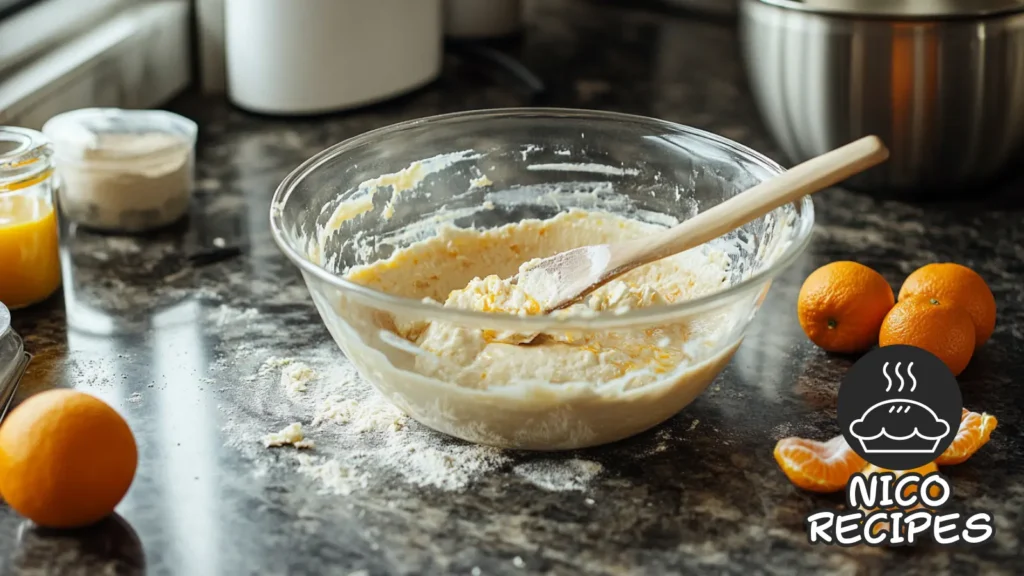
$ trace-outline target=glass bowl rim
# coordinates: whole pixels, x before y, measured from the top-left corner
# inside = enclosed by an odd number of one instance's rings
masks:
[[[713,133],[684,125],[645,116],[615,112],[565,108],[538,107],[485,109],[442,114],[404,121],[365,132],[337,143],[312,156],[290,172],[275,189],[270,208],[270,226],[273,239],[288,259],[302,271],[365,303],[394,312],[423,315],[466,325],[484,325],[525,332],[541,332],[554,326],[592,330],[617,328],[642,323],[654,323],[691,315],[715,308],[734,297],[757,288],[773,278],[795,261],[809,243],[815,218],[813,203],[809,195],[799,201],[799,217],[794,239],[771,265],[728,287],[696,298],[662,306],[632,309],[624,313],[607,311],[583,317],[521,316],[443,307],[439,304],[385,293],[353,282],[314,263],[288,243],[285,237],[283,210],[293,192],[302,181],[324,163],[346,152],[399,133],[427,125],[500,118],[585,119],[636,124],[652,129],[693,137],[734,153],[776,175],[785,172],[785,168],[769,158],[741,144]]]

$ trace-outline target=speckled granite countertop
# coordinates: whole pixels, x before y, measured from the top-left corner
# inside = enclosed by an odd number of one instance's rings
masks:
[[[262,367],[271,355],[306,361],[336,387],[366,395],[318,318],[298,275],[269,239],[267,216],[272,191],[291,168],[332,143],[396,121],[451,111],[538,103],[512,80],[453,54],[441,79],[421,92],[370,109],[325,118],[294,120],[255,118],[216,100],[187,93],[170,107],[199,120],[198,197],[189,223],[150,239],[77,236],[64,296],[14,315],[14,324],[35,356],[18,398],[54,386],[74,386],[101,395],[128,416],[140,442],[140,472],[117,517],[82,533],[50,533],[34,529],[0,507],[0,557],[7,574],[418,574],[923,573],[1024,574],[1019,542],[1024,532],[1024,388],[1017,382],[1024,336],[1024,230],[1016,185],[982,205],[911,205],[834,190],[818,196],[819,223],[811,249],[778,280],[738,354],[706,394],[664,426],[618,445],[570,454],[500,454],[440,439],[413,423],[352,415],[351,422],[312,434],[338,461],[358,462],[373,474],[362,477],[317,456],[299,463],[294,450],[264,451],[258,437],[296,419],[309,420],[310,400],[290,398],[276,385],[277,369]],[[960,380],[966,406],[996,413],[1001,425],[987,447],[966,465],[948,469],[959,506],[995,514],[996,538],[978,548],[921,546],[916,549],[825,548],[808,546],[801,521],[812,510],[840,505],[841,496],[815,496],[792,488],[770,456],[776,438],[791,434],[822,438],[836,434],[834,394],[850,359],[826,355],[808,343],[795,320],[794,301],[801,279],[824,262],[853,257],[879,270],[896,286],[909,271],[926,262],[953,260],[972,266],[989,280],[1001,309],[996,333]],[[717,132],[777,157],[747,94],[731,24],[559,0],[534,9],[525,38],[509,47],[549,84],[545,104],[609,109],[656,116]],[[246,246],[242,256],[198,268],[187,267],[184,255],[210,247],[216,238]],[[67,329],[69,315],[83,320],[93,333]]]

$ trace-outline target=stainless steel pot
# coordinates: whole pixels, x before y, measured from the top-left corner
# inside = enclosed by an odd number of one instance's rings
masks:
[[[735,17],[737,10],[737,0],[662,0],[668,5],[685,9],[700,13],[710,14],[720,16],[728,16]]]
[[[937,192],[963,189],[995,175],[1016,160],[1024,171],[1020,150],[1024,139],[1024,0],[740,0],[740,23],[744,54],[753,93],[770,132],[793,161],[802,161],[868,134],[878,134],[892,150],[889,162],[848,182],[852,187],[910,192]]]

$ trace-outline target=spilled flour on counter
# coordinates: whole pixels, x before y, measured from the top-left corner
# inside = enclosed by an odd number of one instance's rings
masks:
[[[393,481],[447,491],[462,491],[483,476],[512,464],[511,455],[503,450],[471,444],[439,434],[418,424],[388,402],[367,383],[330,340],[297,357],[285,357],[256,353],[232,360],[230,352],[213,365],[215,370],[244,381],[243,387],[225,384],[221,391],[234,397],[232,403],[221,403],[227,421],[224,430],[228,443],[259,462],[267,462],[271,470],[285,469],[314,481],[321,492],[345,496],[375,485]],[[275,447],[267,450],[268,439],[272,439]]]
[[[274,370],[274,369],[283,367],[292,364],[295,360],[292,358],[283,358],[275,356],[270,356],[261,364],[257,373],[259,375],[264,375]]]
[[[287,365],[281,370],[280,385],[288,394],[295,394],[307,391],[307,385],[312,381],[318,377],[316,372],[311,369],[308,365],[300,362],[294,362]]]
[[[389,430],[398,432],[403,429],[408,421],[408,417],[378,394],[371,394],[370,397],[358,401],[339,395],[333,395],[329,396],[319,403],[314,414],[312,425],[316,426],[326,422],[332,422],[341,425],[349,425],[357,433]]]
[[[249,320],[256,318],[260,314],[256,308],[239,309],[226,305],[221,305],[211,313],[210,317],[217,326],[222,327],[226,325]]]
[[[311,440],[305,438],[301,424],[297,423],[292,423],[279,431],[265,435],[262,439],[264,446],[268,448],[291,445],[298,449],[310,449],[315,447],[315,443]]]
[[[292,486],[295,476],[309,480],[318,492],[346,497],[385,485],[458,492],[504,469],[537,489],[552,492],[586,492],[605,471],[600,463],[588,459],[552,456],[543,458],[464,442],[425,428],[391,404],[363,379],[331,340],[323,340],[298,328],[292,336],[296,342],[319,341],[292,357],[257,340],[223,344],[204,380],[220,393],[219,407],[225,415],[224,435],[226,442],[253,461],[253,473],[271,480],[281,474],[280,483]]]
[[[525,480],[538,487],[548,491],[582,491],[588,488],[591,481],[603,471],[603,466],[597,462],[579,459],[568,460],[546,460],[525,462],[514,467],[513,472]]]
[[[343,465],[336,460],[328,459],[318,459],[307,454],[300,454],[296,457],[299,463],[298,471],[302,474],[321,483],[324,492],[339,495],[346,496],[359,489],[364,489],[368,487],[370,475],[366,473],[361,473]]]

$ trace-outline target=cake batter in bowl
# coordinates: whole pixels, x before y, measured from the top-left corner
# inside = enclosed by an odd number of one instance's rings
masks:
[[[698,396],[730,360],[767,292],[771,279],[798,256],[809,240],[814,218],[810,198],[787,205],[713,242],[630,272],[567,310],[542,316],[536,301],[507,280],[526,262],[579,246],[631,239],[677,223],[783,171],[776,163],[736,143],[708,133],[659,120],[613,113],[550,109],[510,109],[453,114],[417,120],[366,133],[325,150],[293,171],[276,191],[270,212],[274,240],[301,271],[318,311],[336,342],[365,378],[401,410],[428,427],[471,442],[516,449],[561,450],[611,443],[667,421]]]

